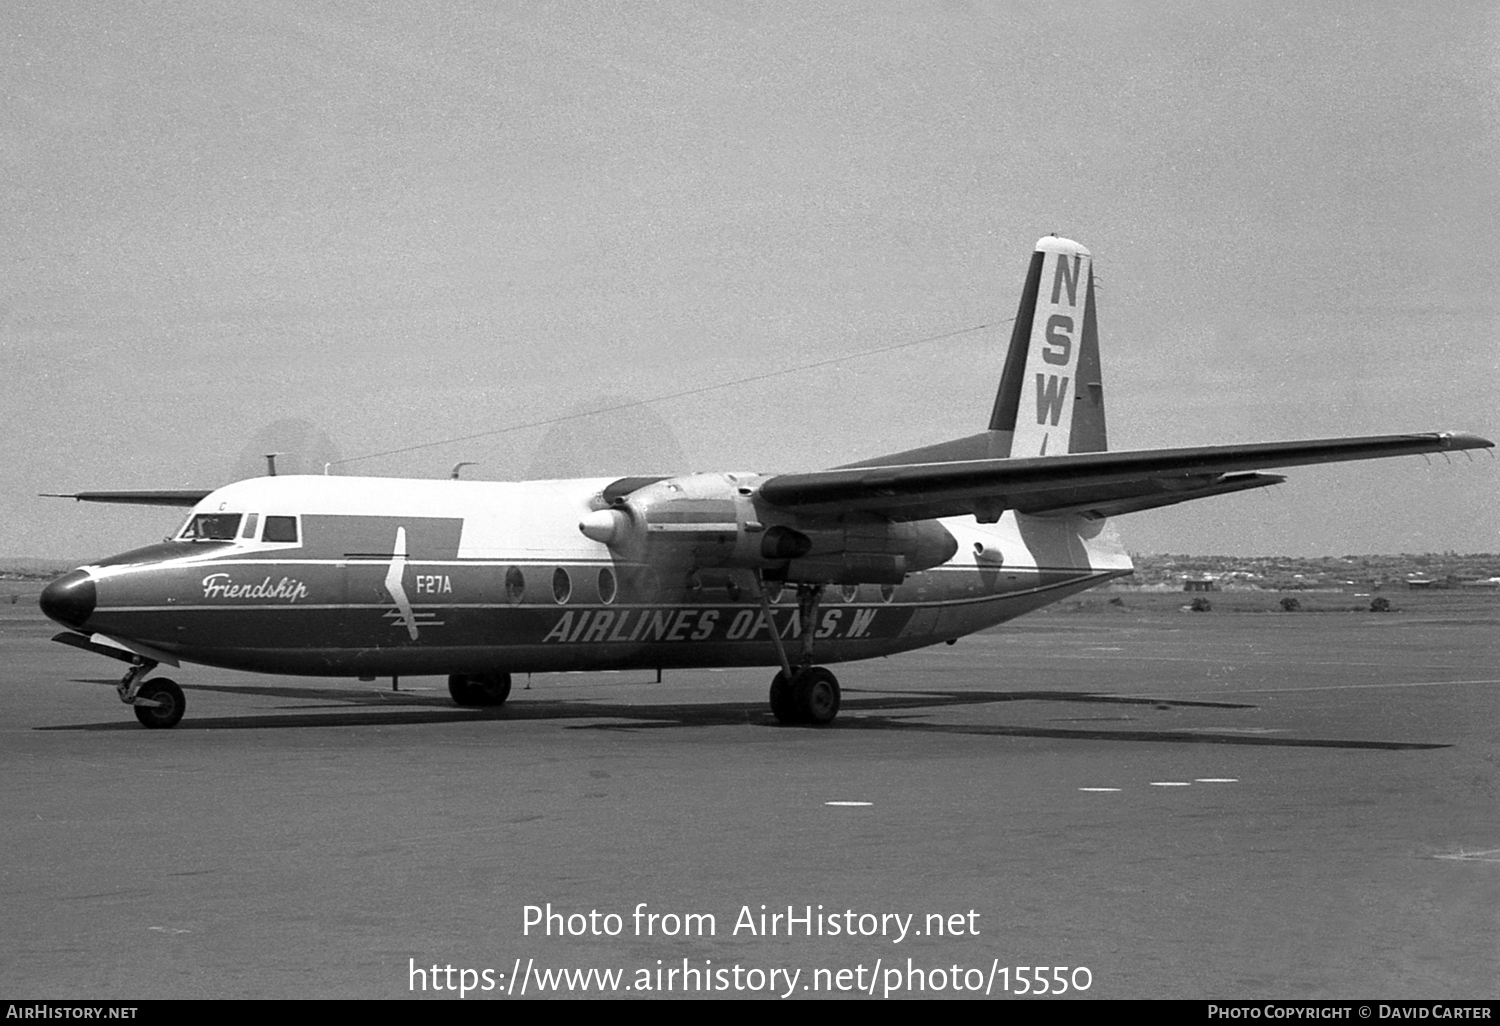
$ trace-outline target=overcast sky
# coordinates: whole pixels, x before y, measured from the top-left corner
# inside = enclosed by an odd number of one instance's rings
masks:
[[[595,4],[11,3],[0,29],[0,377],[4,382],[0,554],[85,559],[157,539],[181,519],[177,511],[89,507],[33,497],[40,491],[214,486],[256,472],[258,452],[282,448],[284,469],[346,458],[338,472],[439,478],[461,459],[476,478],[700,470],[807,470],[963,435],[985,426],[1029,249],[1053,231],[1094,251],[1110,447],[1120,449],[1442,429],[1500,435],[1495,403],[1500,347],[1500,18],[1494,4],[1261,3]],[[1500,463],[1484,454],[1294,470],[1282,488],[1127,516],[1118,525],[1133,551],[1321,554],[1500,549]],[[357,457],[687,390],[981,325],[994,327],[875,356],[599,416],[363,460]]]

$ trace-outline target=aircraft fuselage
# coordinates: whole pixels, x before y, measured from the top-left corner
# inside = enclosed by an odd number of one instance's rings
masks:
[[[609,478],[511,483],[323,477],[273,477],[239,482],[212,493],[195,508],[188,524],[206,524],[218,538],[178,539],[94,563],[55,581],[43,605],[56,620],[157,661],[183,661],[259,672],[335,676],[470,674],[669,667],[776,666],[780,660],[770,632],[799,645],[802,625],[792,586],[769,582],[770,619],[761,604],[757,572],[742,567],[702,566],[674,555],[628,559],[580,531],[579,522],[598,509]],[[1102,523],[1075,517],[1036,518],[1008,513],[993,525],[958,516],[936,521],[958,544],[952,559],[885,584],[861,583],[825,587],[815,618],[813,641],[819,662],[840,662],[886,655],[958,638],[1131,571],[1129,559]],[[754,475],[723,475],[733,484]]]

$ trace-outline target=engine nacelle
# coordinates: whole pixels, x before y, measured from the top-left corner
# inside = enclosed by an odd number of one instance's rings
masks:
[[[755,501],[756,475],[702,474],[668,479],[648,484],[583,517],[578,527],[585,536],[604,544],[624,560],[680,566],[686,572],[701,568],[741,568],[761,570],[778,579],[816,583],[900,583],[907,573],[943,564],[957,552],[957,540],[936,521],[893,522],[874,515],[853,514],[837,518],[804,518]],[[600,504],[611,501],[601,494]]]

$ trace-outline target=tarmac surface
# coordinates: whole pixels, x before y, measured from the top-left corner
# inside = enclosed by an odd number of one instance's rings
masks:
[[[778,727],[765,704],[770,670],[538,676],[500,711],[458,711],[436,678],[366,684],[163,667],[188,693],[188,715],[174,731],[145,731],[111,691],[122,665],[49,642],[55,630],[28,599],[0,607],[0,676],[10,713],[0,730],[0,998],[425,997],[511,999],[569,989],[557,970],[623,970],[608,992],[821,996],[893,996],[1014,995],[1018,967],[1046,966],[1050,990],[1064,978],[1088,997],[1458,999],[1500,996],[1499,600],[1434,602],[1395,613],[1203,613],[1111,607],[1097,595],[940,648],[837,668],[845,709],[831,729]],[[794,907],[793,935],[761,936],[761,905],[768,915]]]

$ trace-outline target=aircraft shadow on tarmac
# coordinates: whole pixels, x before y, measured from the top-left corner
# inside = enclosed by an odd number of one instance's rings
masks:
[[[306,687],[183,685],[185,691],[279,697],[297,700],[296,710],[338,710],[184,719],[176,731],[413,725],[467,722],[476,720],[525,721],[605,720],[630,722],[578,723],[569,729],[625,731],[734,725],[796,730],[777,723],[765,703],[714,703],[628,704],[572,699],[531,699],[491,709],[456,708],[446,696],[433,692],[324,689]],[[945,709],[1011,702],[1046,702],[1150,708],[1161,711],[1183,708],[1238,710],[1257,708],[1253,704],[1130,697],[1059,691],[947,691],[871,692],[845,688],[842,717],[823,730],[878,730],[970,735],[1140,742],[1392,750],[1444,749],[1448,744],[1348,739],[1279,737],[1198,729],[1104,729],[927,722],[913,716]],[[140,731],[138,724],[124,719],[109,722],[37,727],[40,731]],[[83,683],[114,684],[114,680],[79,680]]]

